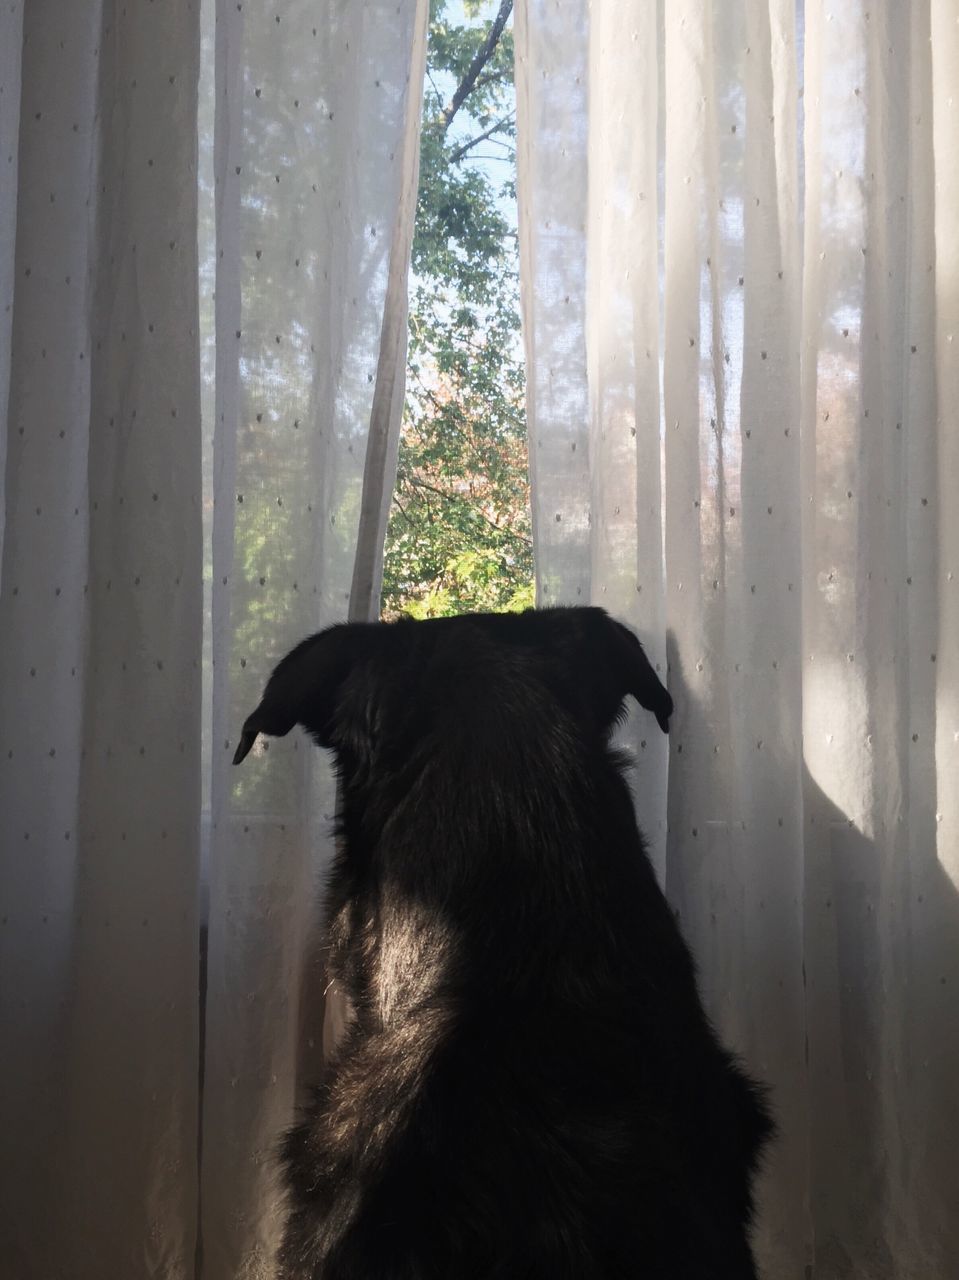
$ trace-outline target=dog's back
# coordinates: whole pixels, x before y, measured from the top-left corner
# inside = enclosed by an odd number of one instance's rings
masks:
[[[284,732],[297,720],[335,752],[342,782],[341,851],[329,891],[331,969],[349,993],[356,1015],[345,1043],[284,1148],[290,1207],[282,1264],[289,1280],[458,1280],[641,1277],[657,1280],[746,1280],[755,1275],[748,1242],[751,1174],[770,1126],[758,1092],[719,1046],[701,1009],[691,959],[650,869],[609,732],[629,691],[667,724],[672,704],[631,634],[597,610],[558,610],[520,615],[339,628],[308,641],[281,663],[245,733]]]

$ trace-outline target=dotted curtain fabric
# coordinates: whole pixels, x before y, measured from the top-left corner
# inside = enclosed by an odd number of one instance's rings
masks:
[[[638,810],[667,892],[699,959],[705,1001],[726,1038],[770,1084],[781,1133],[762,1177],[758,1243],[766,1275],[942,1280],[959,1273],[959,521],[953,492],[959,473],[959,18],[955,0],[855,0],[834,6],[778,0],[646,5],[633,0],[521,0],[516,17],[520,236],[539,601],[597,602],[634,624],[667,674],[678,707],[667,748],[638,716],[628,726]]]
[[[204,90],[201,100],[201,159],[201,274],[215,296],[215,310],[204,316],[205,386],[213,430],[207,469],[207,501],[213,512],[210,562],[212,710],[208,739],[210,790],[209,916],[202,1124],[201,1247],[203,1280],[272,1276],[278,1221],[276,1146],[307,1086],[321,1076],[326,982],[316,911],[330,857],[334,788],[325,757],[297,730],[284,740],[263,741],[236,771],[230,765],[240,726],[257,702],[272,666],[301,638],[335,621],[378,614],[381,556],[404,390],[408,269],[415,205],[428,5],[426,0],[344,0],[257,4],[221,0],[204,35]]]
[[[0,14],[0,393],[5,437],[0,627],[0,1273],[20,1280],[193,1275],[197,1191],[198,915],[201,653],[201,473],[196,230],[196,121],[199,20],[196,4],[169,5],[50,2],[4,5]]]
[[[230,768],[239,729],[277,659],[302,636],[335,620],[377,612],[382,544],[403,397],[408,267],[416,189],[427,0],[307,2],[13,0],[0,6],[0,906],[0,1274],[19,1280],[272,1277],[277,1233],[276,1143],[321,1061],[326,983],[313,914],[329,854],[333,791],[320,754],[297,735]]]

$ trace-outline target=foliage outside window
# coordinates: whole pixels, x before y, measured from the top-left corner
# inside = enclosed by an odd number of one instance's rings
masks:
[[[475,0],[432,0],[425,89],[419,195],[412,259],[407,390],[395,492],[386,544],[383,615],[439,616],[474,610],[522,609],[533,603],[533,573],[522,350],[520,335],[515,186],[515,101],[510,0],[493,5]]]

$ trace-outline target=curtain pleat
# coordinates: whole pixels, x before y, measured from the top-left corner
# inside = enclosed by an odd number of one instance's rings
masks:
[[[9,179],[0,184],[0,283],[9,302],[0,315],[3,489],[0,594],[0,1010],[3,1183],[0,1205],[0,1272],[21,1277],[271,1275],[278,1229],[275,1144],[322,1060],[325,977],[314,913],[329,852],[332,785],[321,756],[297,738],[231,774],[232,740],[278,656],[305,634],[348,615],[358,537],[366,612],[375,593],[402,405],[409,264],[427,14],[426,2],[276,6],[103,4],[9,5],[0,17],[0,142]],[[376,450],[365,458],[373,404]]]
[[[665,4],[655,8],[612,0],[561,6],[529,0],[517,12],[519,194],[537,574],[541,601],[602,603],[665,646],[674,699],[667,785],[646,751],[637,752],[636,805],[668,894],[697,955],[706,1004],[729,1042],[770,1085],[781,1132],[761,1177],[758,1247],[768,1275],[951,1276],[959,1260],[955,1207],[959,1113],[947,1083],[959,1072],[959,1016],[949,994],[957,979],[956,699],[953,567],[956,517],[944,493],[956,471],[957,151],[955,8],[945,3],[798,5],[782,0]],[[657,844],[664,795],[669,829]]]
[[[9,1276],[193,1276],[196,1201],[198,860],[201,589],[200,452],[196,224],[196,81],[199,51],[197,7],[185,3],[172,22],[160,7],[54,3],[24,7],[21,39],[2,53],[20,64],[3,93],[4,127],[20,87],[19,130],[4,167],[16,172],[13,234],[13,290],[5,320],[10,332],[2,589],[0,593],[0,932],[3,1172],[0,1255]]]
[[[317,911],[331,850],[334,786],[327,760],[298,732],[255,751],[235,773],[230,765],[238,731],[276,661],[303,636],[348,616],[374,613],[404,390],[408,273],[415,202],[427,10],[425,0],[248,7],[221,0],[213,45],[215,233],[206,235],[205,259],[217,282],[214,330],[205,344],[216,352],[212,468],[206,480],[212,500],[212,621],[211,828],[203,1105],[202,1250],[204,1278],[268,1275],[279,1234],[276,1146],[308,1084],[320,1077],[327,984]]]

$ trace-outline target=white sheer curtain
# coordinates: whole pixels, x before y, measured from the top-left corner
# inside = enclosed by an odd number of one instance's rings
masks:
[[[318,757],[289,742],[231,774],[232,738],[275,660],[300,636],[348,613],[367,613],[377,596],[384,499],[390,492],[405,363],[406,277],[414,207],[427,0],[204,4],[179,4],[15,0],[0,11],[0,467],[0,1046],[0,1274],[23,1280],[271,1276],[277,1204],[269,1156],[291,1113],[301,1067],[316,1062],[323,1009],[322,964],[310,962],[316,885],[328,854],[329,781],[316,775]],[[200,1041],[201,807],[210,808],[205,1035]],[[201,697],[203,665],[214,675]]]
[[[348,615],[361,616],[378,612],[379,566],[404,386],[407,278],[415,201],[427,14],[426,0],[269,6],[228,3],[218,5],[215,81],[216,313],[212,568],[212,829],[203,1121],[202,1246],[204,1279],[267,1275],[276,1238],[275,1141],[290,1119],[298,1088],[320,1071],[325,984],[320,938],[314,936],[315,913],[330,852],[333,786],[323,758],[297,734],[252,755],[237,774],[230,765],[238,731],[276,661],[303,636]]]
[[[186,1275],[192,1268],[196,1193],[198,873],[200,780],[201,499],[195,217],[197,40],[195,20],[171,21],[162,6],[4,5],[0,16],[2,183],[0,382],[6,439],[0,622],[0,1161],[0,1271],[16,1277]]]
[[[667,827],[663,827],[661,748],[641,723],[627,735],[638,756],[637,801],[664,883],[700,959],[708,1005],[726,1036],[770,1084],[782,1131],[761,1184],[760,1249],[769,1276],[950,1278],[959,1269],[959,1003],[959,628],[959,519],[952,493],[959,470],[959,11],[952,0],[795,6],[792,0],[640,4],[630,0],[525,0],[517,10],[518,174],[539,597],[544,602],[594,600],[633,622],[662,662],[678,707],[669,744]]]
[[[330,780],[296,738],[230,772],[233,737],[274,659],[304,633],[342,616],[375,613],[383,516],[393,469],[405,342],[405,281],[414,199],[427,0],[252,3],[181,4],[12,0],[0,10],[0,1038],[0,1272],[18,1277],[269,1277],[277,1226],[268,1152],[322,1051],[323,967],[312,914],[327,851]],[[769,1275],[947,1280],[959,1266],[959,898],[959,512],[952,493],[959,470],[959,15],[953,0],[793,6],[792,1],[527,0],[517,8],[521,239],[539,587],[542,602],[596,600],[635,625],[668,675],[679,709],[668,745],[637,717],[625,735],[638,760],[636,795],[658,869],[700,958],[707,1001],[727,1036],[772,1085],[782,1131],[762,1185],[761,1247]],[[208,810],[208,911],[200,909],[202,810]],[[209,918],[204,1008],[198,998],[198,934]]]

